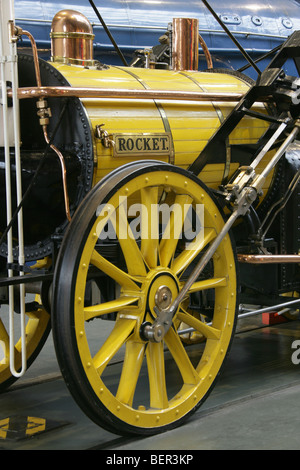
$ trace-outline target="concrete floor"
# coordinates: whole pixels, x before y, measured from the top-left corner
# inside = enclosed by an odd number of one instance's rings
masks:
[[[222,375],[216,387],[205,403],[192,417],[188,422],[179,428],[160,435],[137,439],[125,439],[101,429],[89,420],[78,407],[71,397],[61,376],[57,363],[51,336],[38,357],[25,376],[0,397],[0,422],[9,417],[20,420],[27,416],[45,418],[50,429],[27,438],[17,433],[14,438],[2,438],[0,429],[0,450],[107,450],[115,452],[122,451],[158,451],[173,450],[180,451],[215,450],[257,450],[270,449],[279,450],[300,449],[300,414],[299,410],[300,392],[300,365],[292,363],[292,355],[295,351],[292,347],[293,342],[300,339],[300,321],[295,321],[264,327],[257,323],[251,326],[251,321],[240,326],[234,340],[233,346]]]

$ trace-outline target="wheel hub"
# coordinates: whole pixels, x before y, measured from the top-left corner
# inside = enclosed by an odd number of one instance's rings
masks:
[[[166,311],[171,305],[173,300],[177,297],[179,290],[179,285],[178,281],[170,271],[163,271],[158,274],[156,273],[149,284],[147,298],[147,304],[146,317],[148,312],[152,318],[157,317],[157,311],[162,312]],[[141,336],[145,341],[161,342],[169,327],[172,322],[165,322],[163,318],[156,318],[154,323],[147,321],[142,324],[141,329]]]
[[[164,285],[161,285],[157,290],[155,296],[155,304],[159,310],[163,310],[167,309],[170,305],[172,301],[172,293],[169,287]]]

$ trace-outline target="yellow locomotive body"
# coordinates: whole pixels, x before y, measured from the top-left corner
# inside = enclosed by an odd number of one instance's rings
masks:
[[[186,168],[196,159],[216,130],[234,108],[237,102],[228,103],[220,101],[208,102],[119,99],[83,98],[82,102],[86,110],[90,123],[91,132],[93,139],[95,164],[94,184],[112,170],[132,160],[153,158]],[[100,70],[56,63],[51,64],[64,76],[71,86],[78,87],[113,88],[117,90],[127,89],[168,90],[186,92],[230,93],[245,94],[249,88],[249,83],[242,78],[224,73],[217,73],[190,71],[173,71],[116,67],[111,66]],[[200,175],[201,180],[211,188],[217,189],[225,177],[229,179],[239,166],[241,162],[231,162],[229,145],[256,143],[269,126],[263,121],[246,116],[229,138],[227,160],[221,163],[208,163]],[[100,124],[109,136],[106,148],[96,130]],[[257,103],[256,111],[267,112],[264,104]],[[271,158],[267,155],[261,164],[262,168]],[[270,175],[264,189],[268,189],[271,179]],[[120,149],[120,142],[126,142]],[[167,135],[167,140],[162,139]]]

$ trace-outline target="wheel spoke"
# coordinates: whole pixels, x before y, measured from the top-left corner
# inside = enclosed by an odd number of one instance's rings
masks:
[[[194,385],[199,384],[200,378],[197,372],[193,366],[181,341],[179,337],[172,327],[170,328],[164,339],[169,350],[174,359],[181,374],[184,384],[189,385]]]
[[[221,278],[212,278],[195,282],[191,287],[188,292],[189,294],[195,292],[213,288],[223,287],[227,286],[227,280],[226,276]]]
[[[117,393],[116,398],[123,403],[132,406],[133,399],[142,364],[146,345],[145,343],[137,342],[129,339],[126,343],[125,356],[120,380]]]
[[[146,267],[140,250],[135,239],[127,219],[127,214],[125,208],[122,203],[116,212],[116,233],[119,241],[129,274],[133,275],[143,276],[147,276]]]
[[[163,342],[159,343],[151,343],[151,341],[148,345],[146,355],[147,359],[148,375],[149,379],[150,395],[150,407],[158,409],[164,409],[168,407],[168,400],[166,387],[165,374],[164,350],[164,346]]]
[[[157,265],[159,240],[158,213],[157,209],[158,197],[158,187],[141,188],[141,251],[144,258],[150,268],[155,268]]]
[[[0,319],[0,346],[3,348],[4,356],[2,360],[0,360],[0,363],[4,364],[8,364],[10,355],[10,340],[9,335],[2,321]],[[18,342],[18,338],[15,345],[14,346],[14,355],[16,359],[20,354],[20,350],[19,350],[15,347]]]
[[[84,317],[85,321],[87,321],[100,316],[106,314],[117,312],[124,309],[138,301],[139,297],[130,297],[132,296],[125,297],[125,296],[118,299],[110,301],[100,304],[84,308]]]
[[[220,339],[221,334],[221,330],[212,327],[207,325],[187,312],[182,309],[178,313],[176,317],[179,320],[190,326],[203,335],[208,339]]]
[[[9,343],[9,336],[5,327],[1,319],[0,320],[0,339],[6,343],[6,342]]]
[[[0,363],[7,363],[9,355],[9,336],[5,327],[1,319],[0,321],[0,346],[2,350],[3,348],[3,359],[1,359],[2,355],[2,353],[0,357]]]
[[[120,285],[124,287],[135,290],[139,290],[137,284],[139,281],[133,277],[123,271],[107,260],[95,250],[94,250],[90,261],[92,265],[93,265],[113,279]]]
[[[184,223],[187,213],[187,209],[190,205],[192,201],[191,197],[187,195],[177,195],[174,202],[170,216],[163,235],[159,248],[161,265],[167,267],[174,256],[178,241],[182,234],[183,227]]]
[[[122,346],[125,342],[136,324],[136,320],[123,318],[117,320],[114,327],[112,331],[102,346],[100,350],[96,354],[93,359],[94,365],[100,376],[107,365],[117,352]]]
[[[211,228],[204,228],[204,233],[203,237],[199,237],[198,242],[194,243],[191,249],[187,249],[175,258],[172,264],[171,268],[176,275],[179,275],[183,270],[187,268],[190,264],[197,256],[216,236],[215,229]]]

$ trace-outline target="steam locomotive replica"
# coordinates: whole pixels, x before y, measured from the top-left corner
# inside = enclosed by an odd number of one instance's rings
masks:
[[[23,374],[39,353],[52,327],[55,349],[62,374],[75,401],[93,421],[113,433],[147,435],[165,431],[181,424],[203,403],[215,385],[231,345],[241,304],[264,306],[264,310],[286,308],[297,316],[299,287],[299,193],[300,163],[298,150],[300,77],[286,75],[282,68],[291,60],[297,71],[300,66],[300,33],[296,30],[283,44],[264,71],[243,51],[258,74],[256,83],[239,72],[212,68],[206,47],[207,71],[198,72],[199,33],[197,19],[175,18],[166,44],[171,60],[169,64],[145,58],[142,67],[105,65],[93,59],[93,29],[85,16],[73,10],[62,10],[55,15],[51,27],[52,53],[50,62],[39,59],[33,35],[14,24],[12,5],[9,12],[1,0],[2,33],[0,46],[2,128],[0,151],[0,391],[4,390]],[[17,44],[24,34],[32,43],[32,54],[17,53]]]

